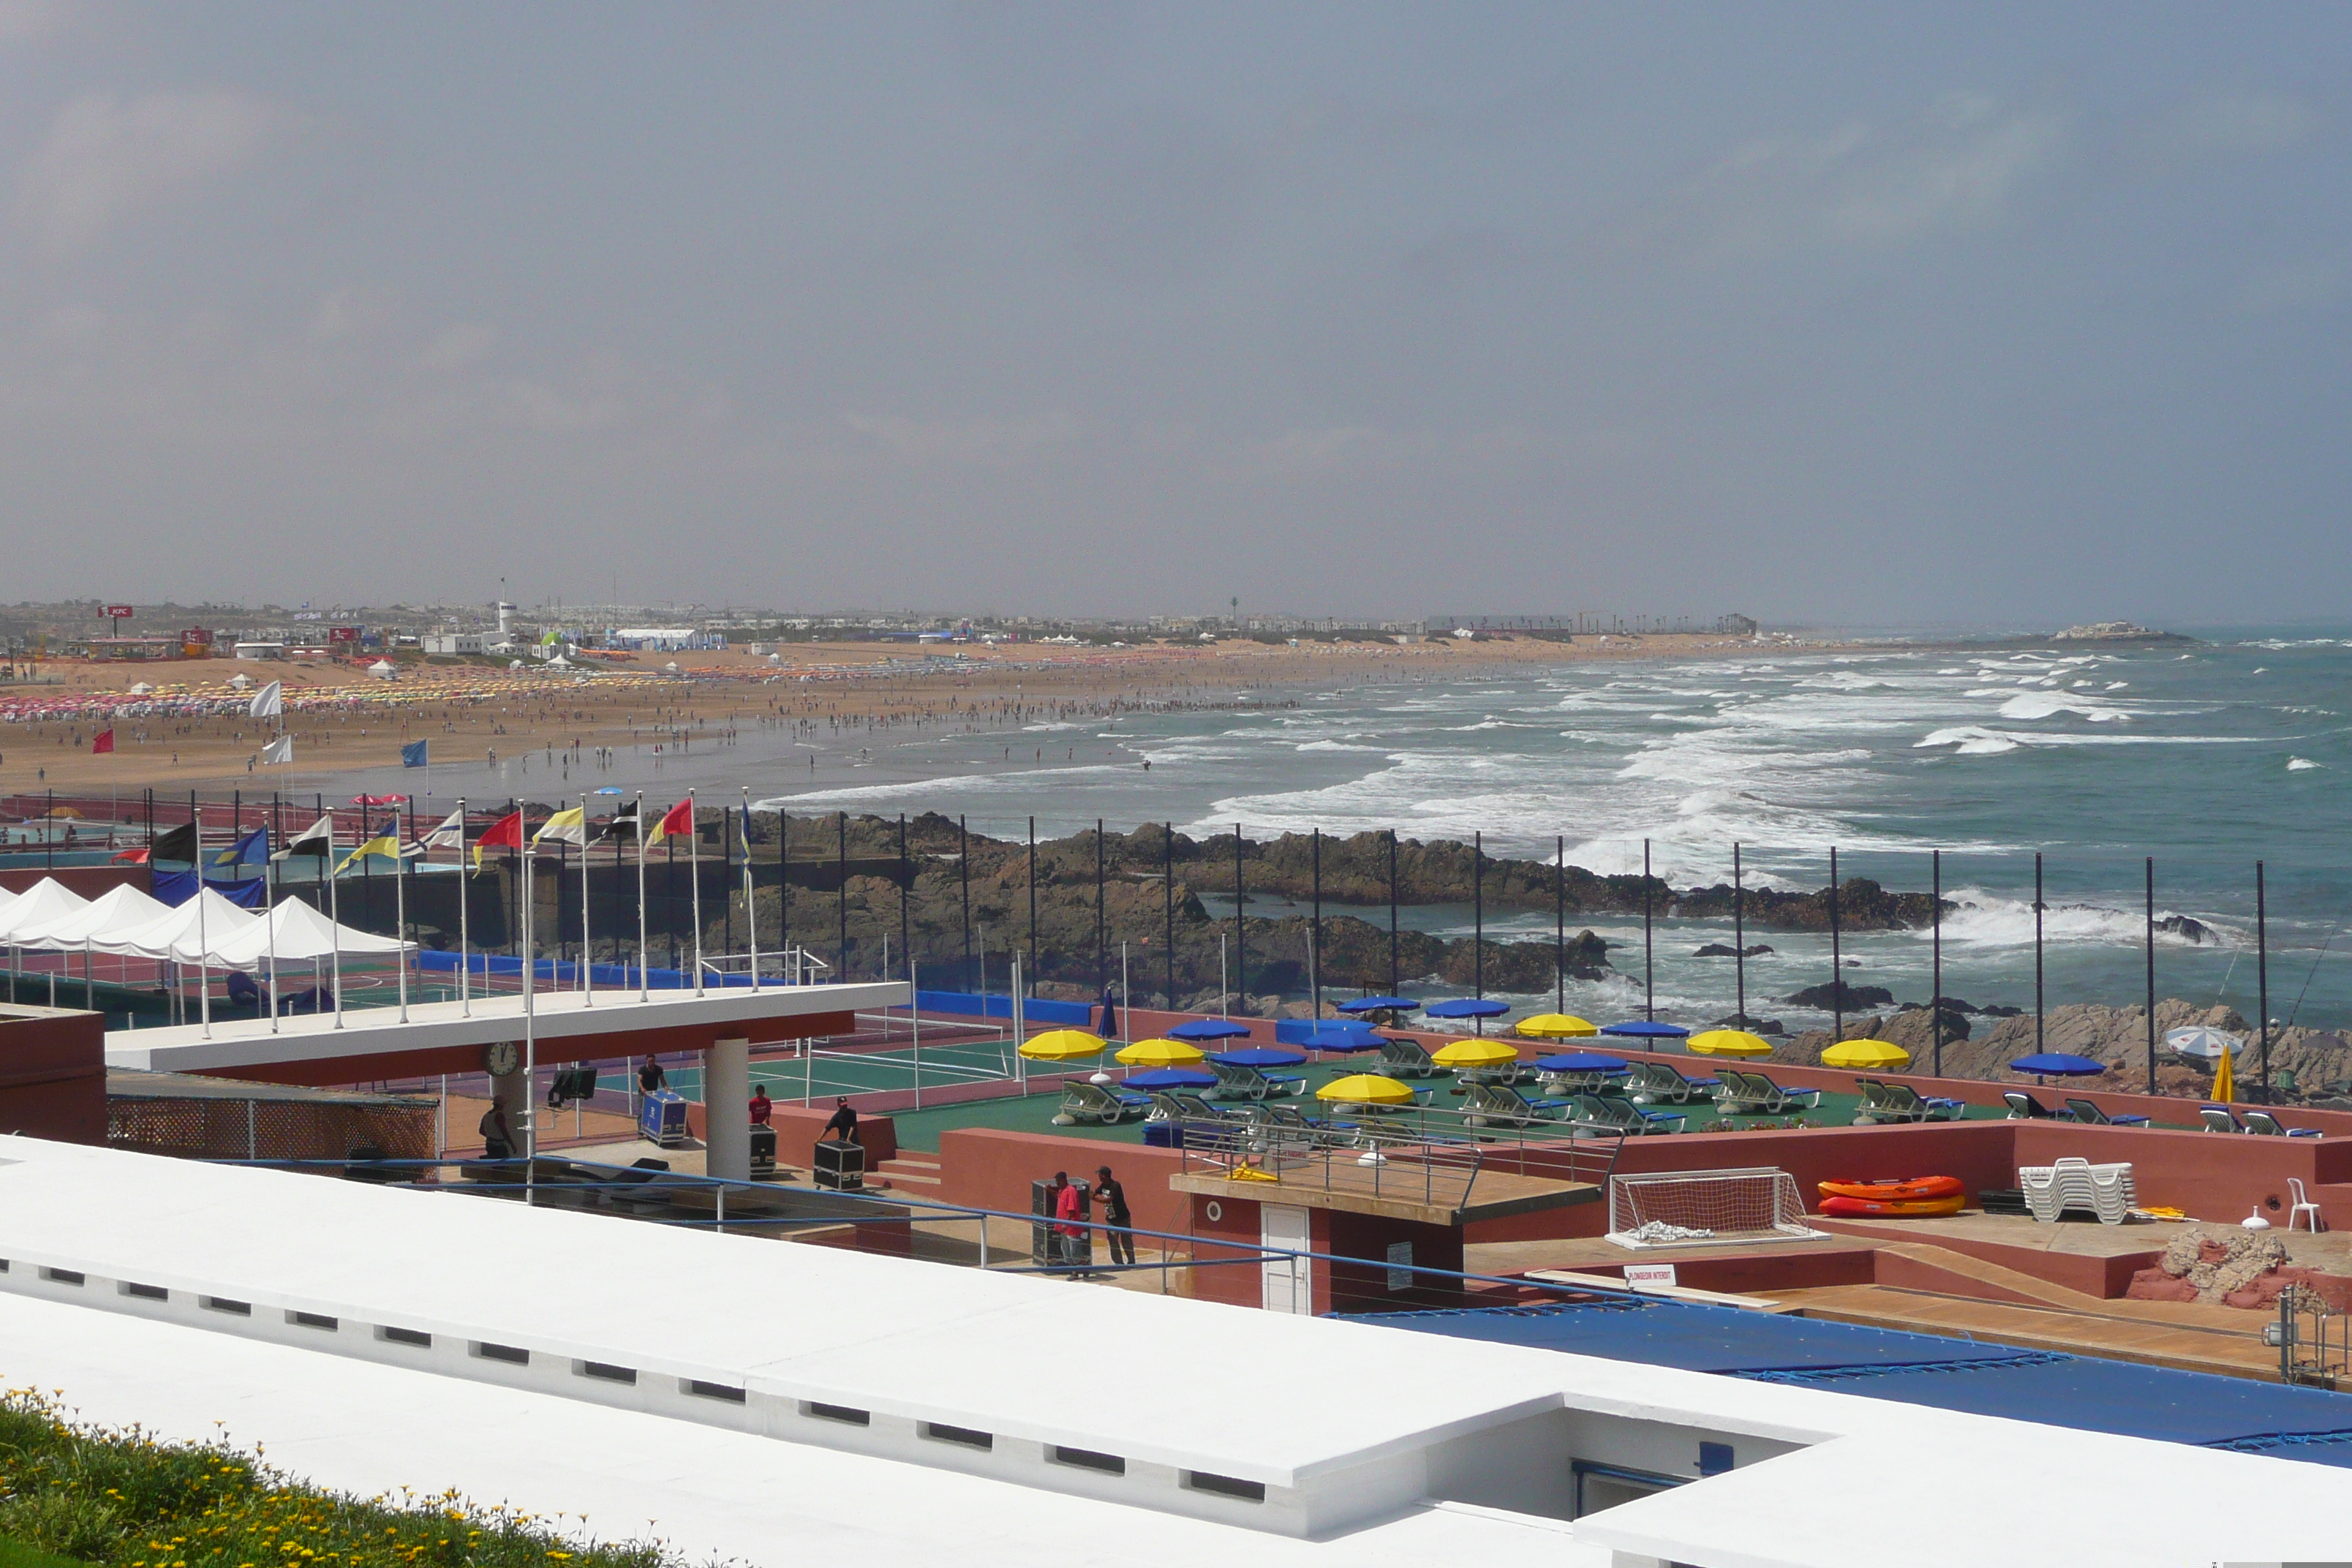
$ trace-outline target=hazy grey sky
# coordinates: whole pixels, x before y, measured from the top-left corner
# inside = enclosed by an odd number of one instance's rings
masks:
[[[2339,5],[89,5],[0,0],[0,212],[1,596],[488,597],[627,597],[1086,613],[1253,608],[1403,616],[1446,608],[1715,614],[1867,623],[2265,619],[2344,612],[2352,284],[2351,12]]]

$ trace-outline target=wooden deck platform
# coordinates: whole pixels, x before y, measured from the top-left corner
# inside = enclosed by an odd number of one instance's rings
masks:
[[[1202,1170],[1170,1177],[1172,1191],[1367,1215],[1449,1226],[1600,1201],[1603,1188],[1597,1184],[1561,1181],[1493,1171],[1479,1171],[1474,1182],[1462,1180],[1462,1173],[1441,1170],[1427,1181],[1419,1163],[1400,1160],[1382,1165],[1363,1165],[1352,1150],[1284,1167],[1273,1180],[1232,1177]]]

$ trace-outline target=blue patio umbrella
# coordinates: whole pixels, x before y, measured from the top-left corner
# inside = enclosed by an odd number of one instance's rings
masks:
[[[1423,1010],[1427,1016],[1451,1018],[1464,1017],[1485,1018],[1501,1016],[1509,1010],[1508,1005],[1496,1000],[1463,998],[1439,1001],[1428,1004]]]
[[[1612,1037],[1664,1039],[1685,1039],[1692,1032],[1682,1026],[1655,1021],[1633,1020],[1605,1026],[1600,1030],[1601,1034]]]
[[[1630,1064],[1621,1058],[1599,1053],[1570,1053],[1538,1058],[1536,1065],[1540,1071],[1549,1072],[1583,1074],[1627,1071]]]
[[[1266,1047],[1254,1047],[1213,1054],[1209,1059],[1218,1064],[1257,1068],[1286,1067],[1302,1064],[1306,1059],[1304,1053],[1294,1050]]]
[[[1104,991],[1099,1003],[1100,1016],[1098,1033],[1107,1039],[1118,1037],[1118,1014],[1110,989],[1107,987]]]
[[[1337,1010],[1344,1014],[1356,1015],[1381,1012],[1405,1012],[1418,1010],[1422,1005],[1417,1000],[1393,996],[1355,998],[1337,1004]]]
[[[1166,1032],[1167,1037],[1193,1042],[1249,1037],[1251,1031],[1244,1026],[1223,1019],[1206,1019],[1176,1025]]]
[[[2010,1070],[2042,1076],[2084,1077],[2105,1073],[2107,1069],[2105,1064],[2081,1056],[2059,1053],[2029,1055],[2008,1063]]]
[[[1213,1088],[1217,1080],[1213,1073],[1194,1068],[1171,1068],[1150,1070],[1132,1075],[1123,1080],[1126,1087],[1146,1090]]]
[[[598,795],[622,795],[627,792],[617,786],[600,786],[590,793]]]

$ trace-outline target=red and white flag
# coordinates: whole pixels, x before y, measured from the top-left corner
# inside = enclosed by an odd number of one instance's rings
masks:
[[[481,867],[483,850],[500,847],[520,848],[523,845],[523,816],[520,810],[498,820],[486,829],[475,843],[474,857],[478,871]]]
[[[115,749],[115,738],[114,730],[110,727],[99,732],[94,736],[91,750],[94,754],[112,753]]]

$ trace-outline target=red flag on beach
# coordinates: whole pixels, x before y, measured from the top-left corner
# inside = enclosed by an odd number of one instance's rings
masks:
[[[93,754],[112,753],[115,749],[114,730],[110,727],[97,733],[94,737],[92,746]]]
[[[482,852],[486,848],[502,847],[520,848],[523,846],[523,828],[522,813],[518,811],[497,821],[485,830],[475,845],[475,859],[478,870],[481,865]]]
[[[690,798],[677,804],[658,819],[647,836],[646,842],[648,847],[667,837],[680,835],[691,836],[694,831],[694,802]]]

